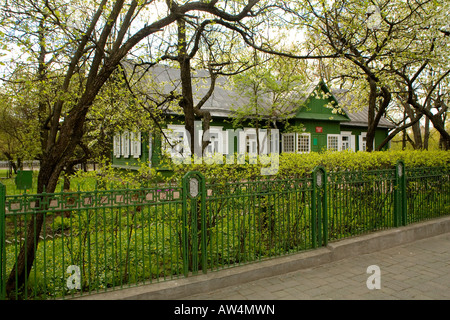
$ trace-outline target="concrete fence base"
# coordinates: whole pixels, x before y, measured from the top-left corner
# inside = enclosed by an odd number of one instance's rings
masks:
[[[374,252],[405,244],[422,239],[450,232],[450,217],[445,217],[394,229],[386,230],[330,243],[324,247],[295,254],[217,271],[209,271],[207,275],[202,274],[180,279],[145,285],[103,293],[82,296],[74,299],[97,300],[118,300],[122,299],[145,300],[166,300],[181,299],[195,294],[207,292],[252,281],[313,267],[351,257]]]

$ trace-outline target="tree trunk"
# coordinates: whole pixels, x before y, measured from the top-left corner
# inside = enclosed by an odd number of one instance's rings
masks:
[[[372,152],[373,150],[374,141],[375,137],[375,131],[376,127],[375,122],[375,113],[377,92],[377,86],[376,81],[370,78],[368,78],[370,88],[368,106],[368,126],[366,138],[366,151],[368,152]]]
[[[427,116],[425,119],[424,140],[423,143],[423,148],[426,150],[428,150],[429,146],[430,130],[430,121]]]
[[[14,266],[11,271],[6,284],[6,291],[8,296],[14,299],[13,292],[17,292],[25,285],[25,281],[29,276],[32,267],[34,262],[35,256],[39,243],[39,237],[43,226],[45,211],[47,208],[43,207],[42,193],[54,193],[59,177],[67,162],[73,154],[75,148],[82,138],[83,132],[83,126],[77,125],[84,122],[86,114],[88,109],[79,104],[78,112],[74,111],[67,116],[65,121],[61,128],[58,140],[53,144],[47,143],[48,149],[45,153],[40,164],[40,169],[37,184],[37,193],[42,196],[36,200],[36,205],[41,213],[35,215],[28,223],[25,236],[26,240],[22,245]]]

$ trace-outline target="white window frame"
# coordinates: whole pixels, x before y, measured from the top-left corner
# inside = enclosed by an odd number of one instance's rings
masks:
[[[266,129],[260,129],[258,130],[259,140],[259,153],[260,155],[264,155],[268,154],[269,150],[269,139],[268,130]]]
[[[228,146],[227,145],[227,133],[222,130],[223,127],[210,127],[209,131],[210,135],[217,135],[218,140],[217,141],[217,151],[216,148],[211,149],[213,148],[212,142],[211,142],[204,151],[205,155],[213,155],[217,153],[222,154],[222,155],[227,153]],[[198,133],[200,145],[202,145],[203,139],[203,130],[199,130]]]
[[[348,150],[355,151],[355,136],[349,131],[342,131],[341,134],[341,150]],[[348,137],[348,148],[346,149],[343,148],[344,141],[343,139],[344,137]]]
[[[309,133],[297,133],[297,136],[295,140],[296,142],[296,149],[298,153],[310,153],[311,151],[311,134]],[[305,137],[307,137],[308,148],[306,151],[302,150],[300,150],[300,140]]]
[[[271,129],[269,132],[269,147],[270,145],[268,152],[272,154],[279,154],[280,152],[280,138],[278,129]]]
[[[122,154],[121,145],[121,136],[120,134],[116,134],[113,139],[114,139],[113,144],[113,152],[116,158],[120,158]]]
[[[257,147],[258,143],[256,132],[257,131],[253,132],[246,132],[245,135],[245,153],[253,155],[259,153],[256,151],[258,151]]]
[[[366,151],[367,149],[367,141],[363,141],[365,140],[363,139],[367,137],[367,132],[361,132],[360,136],[359,137],[359,150],[362,151]],[[373,144],[373,148],[375,148],[375,140],[374,138]]]
[[[131,154],[135,159],[140,158],[141,154],[141,132],[131,132],[131,136],[130,140],[131,144]]]
[[[163,137],[162,146],[163,151],[173,157],[185,158],[191,155],[187,131],[183,125],[169,125],[167,129],[163,129],[164,133],[167,138]],[[176,151],[180,148],[182,148],[183,152]],[[182,137],[178,142],[178,137]]]
[[[285,153],[296,153],[297,149],[296,148],[296,133],[283,133],[282,136],[282,152]],[[286,150],[287,146],[287,140],[288,136],[290,140],[292,136],[292,150]],[[289,143],[291,143],[290,141]]]
[[[130,156],[130,133],[129,131],[125,131],[122,135],[122,140],[121,138],[122,144],[122,154],[124,158],[129,158]]]
[[[256,129],[254,128],[244,128],[244,130],[243,131],[239,131],[239,154],[247,154],[256,155],[257,153],[257,146]]]
[[[327,137],[327,150],[337,151],[341,151],[341,135],[339,134],[328,134]],[[336,150],[334,147],[333,150],[330,146],[330,138],[336,138],[337,140],[337,146]]]

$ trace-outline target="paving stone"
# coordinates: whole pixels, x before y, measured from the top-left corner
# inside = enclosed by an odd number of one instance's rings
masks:
[[[338,300],[343,299],[362,300],[403,300],[418,299],[435,300],[450,299],[450,233],[418,241],[397,247],[342,260],[316,267],[301,270],[282,275],[259,280],[237,286],[202,294],[193,295],[188,299],[248,299],[265,300],[269,299],[304,300],[314,299],[321,300]],[[366,268],[371,265],[379,265],[381,273],[381,289],[368,290],[366,283],[369,275]]]

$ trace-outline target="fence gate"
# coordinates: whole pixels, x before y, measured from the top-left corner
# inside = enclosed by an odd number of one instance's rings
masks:
[[[200,268],[204,274],[207,272],[207,256],[206,251],[207,237],[205,193],[205,178],[201,173],[194,171],[186,174],[183,178],[183,200],[182,211],[183,227],[182,231],[183,253],[183,260],[184,276],[187,276],[189,272],[196,274]]]

